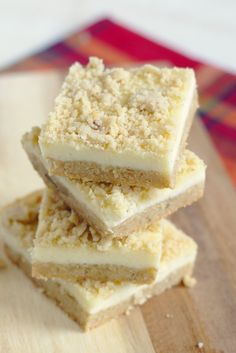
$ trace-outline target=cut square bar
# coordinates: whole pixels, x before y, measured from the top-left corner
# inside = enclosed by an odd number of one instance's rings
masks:
[[[72,210],[50,189],[45,189],[44,196],[40,208],[39,217],[39,221],[32,252],[32,275],[38,278],[58,278],[74,282],[80,281],[84,279],[88,279],[104,281],[127,281],[137,283],[149,283],[155,280],[159,268],[162,246],[162,233],[161,222],[157,222],[146,230],[132,233],[127,236],[117,238],[113,238],[109,236],[100,235]]]
[[[90,58],[88,65],[83,67],[77,62],[71,67],[55,103],[55,107],[41,131],[39,142],[43,157],[48,161],[50,174],[64,176],[76,179],[84,178],[94,182],[107,182],[116,184],[167,187],[174,187],[179,162],[197,106],[197,96],[195,75],[193,69],[179,68],[159,68],[149,64],[136,68],[129,69],[117,68],[105,68],[102,61],[97,58]]]
[[[187,283],[186,279],[191,276],[197,252],[197,247],[195,242],[172,224],[168,221],[164,221],[163,234],[163,249],[159,274],[156,279],[155,283],[148,285],[143,285],[116,283],[109,282],[105,283],[86,280],[79,284],[74,284],[59,280],[50,280],[46,281],[37,279],[31,277],[31,259],[30,252],[33,245],[34,234],[37,228],[38,216],[38,210],[41,202],[42,192],[37,192],[23,198],[4,208],[0,214],[0,227],[8,257],[27,274],[36,285],[42,287],[46,295],[54,300],[56,304],[60,307],[85,330],[90,329],[102,324],[108,320],[113,318],[132,309],[135,305],[142,304],[149,298],[154,295],[162,293],[165,290],[183,281]]]
[[[42,157],[38,143],[39,128],[33,128],[31,132],[25,134],[22,140],[23,146],[32,164],[39,174],[43,179],[48,187],[52,188],[75,212],[79,214],[94,228],[99,232],[103,234],[109,234],[115,237],[124,234],[129,234],[138,230],[145,229],[162,218],[167,217],[178,209],[191,204],[199,199],[203,195],[205,180],[205,166],[203,161],[192,152],[188,150],[184,151],[179,167],[177,175],[175,189],[164,188],[129,186],[100,183],[78,180],[72,180],[67,177],[49,175],[48,166],[46,162]]]

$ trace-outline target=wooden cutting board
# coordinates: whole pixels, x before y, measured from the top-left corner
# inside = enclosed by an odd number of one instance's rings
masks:
[[[199,243],[199,253],[195,274],[198,281],[197,286],[192,289],[180,287],[168,291],[162,295],[152,299],[142,307],[135,310],[128,316],[123,316],[87,333],[82,333],[77,325],[72,321],[52,302],[43,296],[17,268],[9,264],[7,270],[0,271],[0,353],[29,353],[92,352],[113,353],[138,352],[143,353],[156,352],[165,353],[218,352],[236,353],[236,211],[235,192],[209,139],[200,122],[195,120],[190,139],[190,146],[208,164],[206,193],[203,199],[196,204],[178,212],[173,217],[174,221]],[[41,186],[42,182],[33,170],[20,145],[20,136],[34,125],[41,125],[52,106],[53,100],[58,91],[63,75],[52,71],[51,73],[29,73],[1,76],[0,84],[0,206]],[[203,342],[203,348],[196,347],[197,342]]]

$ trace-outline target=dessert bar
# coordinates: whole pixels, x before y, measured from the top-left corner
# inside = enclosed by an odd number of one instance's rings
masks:
[[[25,134],[22,140],[23,146],[32,164],[46,183],[48,187],[52,188],[74,211],[82,216],[94,229],[103,234],[109,234],[115,237],[124,234],[129,234],[141,229],[145,229],[162,218],[167,217],[178,209],[191,204],[202,196],[204,190],[205,176],[205,166],[203,161],[192,152],[188,150],[184,151],[179,167],[176,180],[176,184],[174,189],[166,188],[145,187],[117,185],[106,183],[100,183],[78,180],[72,180],[67,177],[51,175],[49,175],[48,166],[46,162],[43,158],[38,143],[38,136],[41,129],[34,127],[31,132]]]
[[[137,283],[149,283],[155,280],[159,268],[162,246],[162,231],[161,222],[157,222],[146,230],[135,232],[126,236],[114,238],[110,236],[105,236],[97,232],[91,227],[59,198],[58,195],[49,189],[45,189],[44,194],[39,213],[39,220],[32,252],[32,273],[34,277],[41,278],[58,278],[70,281],[75,282],[85,279],[90,279],[104,281],[129,281]]]
[[[184,280],[184,283],[188,283],[187,279],[191,276],[197,251],[197,247],[194,241],[168,221],[164,221],[163,244],[163,249],[159,274],[154,284],[146,285],[141,285],[117,283],[115,284],[111,282],[103,283],[96,281],[85,280],[80,284],[74,284],[59,280],[39,280],[31,277],[31,263],[30,250],[33,245],[34,234],[37,227],[38,211],[41,200],[42,192],[36,192],[15,202],[3,210],[0,215],[0,221],[1,233],[4,240],[6,252],[9,258],[27,274],[34,282],[38,286],[42,287],[46,295],[51,298],[73,319],[78,322],[82,329],[90,329],[95,327],[118,315],[128,311],[138,304],[143,304],[146,300],[152,296],[160,293]]]
[[[55,105],[40,133],[39,143],[43,157],[48,161],[50,174],[79,179],[83,178],[95,182],[108,182],[116,184],[164,187],[174,187],[179,162],[197,106],[196,82],[193,70],[184,68],[161,68],[147,64],[143,66],[129,69],[119,68],[106,68],[102,60],[92,57],[86,66],[76,63],[71,67],[58,96],[55,101]]]

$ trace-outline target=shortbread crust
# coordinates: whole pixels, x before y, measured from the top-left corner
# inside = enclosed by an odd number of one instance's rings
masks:
[[[133,233],[126,236],[114,238],[113,237],[101,235],[92,228],[72,210],[50,189],[45,189],[44,195],[39,214],[39,221],[32,253],[32,273],[34,277],[41,278],[59,278],[74,282],[88,278],[95,280],[108,281],[131,281],[135,283],[150,283],[154,280],[158,271],[160,261],[162,245],[162,231],[161,222],[157,222],[146,230]]]
[[[149,65],[126,70],[121,68],[104,68],[102,61],[96,58],[91,58],[88,65],[84,67],[77,63],[72,66],[65,80],[60,93],[55,102],[55,106],[41,132],[39,142],[43,157],[47,159],[49,163],[50,173],[100,182],[120,183],[130,185],[174,186],[177,164],[185,143],[197,105],[196,92],[196,80],[192,69],[172,68],[159,68]]]
[[[86,280],[80,284],[73,284],[62,281],[57,281],[51,280],[45,281],[31,278],[31,266],[30,249],[33,244],[33,233],[27,234],[28,229],[26,224],[34,225],[35,230],[37,226],[37,206],[32,208],[32,212],[22,212],[21,208],[30,209],[31,201],[28,205],[28,200],[34,198],[34,194],[14,203],[6,208],[1,214],[0,219],[1,231],[5,244],[5,249],[8,257],[24,271],[34,282],[38,286],[42,287],[46,295],[51,298],[73,319],[78,322],[83,329],[91,329],[118,315],[128,311],[138,304],[143,304],[146,300],[152,296],[162,292],[166,289],[172,287],[191,275],[196,255],[197,247],[193,240],[177,229],[174,225],[169,222],[165,221],[164,228],[163,252],[160,272],[155,283],[151,285],[144,285],[126,284],[93,282]],[[19,226],[15,226],[20,215],[21,220]],[[22,223],[22,213],[27,217]],[[19,227],[21,230],[21,237],[17,231]],[[10,214],[11,222],[7,221]],[[25,233],[23,236],[23,230],[25,224]],[[29,239],[25,243],[23,239]]]
[[[68,178],[57,176],[49,176],[47,165],[41,154],[38,144],[38,136],[40,132],[40,128],[33,128],[31,132],[25,134],[22,140],[23,146],[32,164],[48,186],[58,192],[63,200],[92,226],[99,232],[105,234],[109,234],[115,237],[121,234],[128,234],[140,229],[144,229],[162,218],[166,217],[174,212],[179,208],[184,207],[198,200],[202,195],[204,190],[205,174],[205,165],[192,151],[185,150],[180,163],[179,170],[177,174],[176,185],[174,189],[168,188],[158,189],[154,187],[146,188],[114,185],[110,184],[71,180]]]

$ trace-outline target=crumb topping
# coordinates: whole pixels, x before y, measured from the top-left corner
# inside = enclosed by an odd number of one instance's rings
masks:
[[[41,201],[42,197],[42,191],[38,191],[33,193],[26,197],[17,200],[12,204],[6,207],[3,211],[1,216],[4,226],[10,230],[15,236],[20,238],[23,246],[26,248],[30,248],[33,243],[33,238],[35,234],[38,222],[38,214]]]
[[[106,219],[111,219],[118,220],[121,218],[135,213],[138,208],[146,202],[154,201],[160,196],[168,190],[168,188],[161,189],[152,187],[148,188],[135,186],[123,186],[105,183],[95,183],[87,181],[78,182],[74,180],[73,183],[77,184],[79,189],[83,192],[89,203],[102,213]],[[186,179],[191,177],[194,173],[201,172],[205,167],[203,161],[198,158],[195,154],[190,151],[186,150],[181,161],[179,170],[177,174],[176,187]]]
[[[91,280],[89,279],[84,279],[80,284],[76,284],[77,288],[79,291],[83,291],[83,293],[87,298],[89,300],[95,297],[105,298],[103,299],[109,298],[121,285],[122,287],[122,283],[118,281],[111,282],[111,281],[104,282]]]
[[[162,247],[161,266],[166,265],[172,261],[176,260],[184,256],[190,255],[195,253],[197,249],[196,243],[189,237],[180,230],[175,227],[172,223],[166,220],[162,221],[163,236]],[[109,297],[113,293],[121,286],[122,286],[122,282],[118,281],[113,283],[114,282],[96,282],[89,280],[85,280],[78,286],[78,290],[83,290],[88,299],[95,296],[101,296],[105,298]],[[150,293],[146,293],[142,291],[138,291],[134,295],[134,304],[143,304],[151,295]],[[167,313],[165,318],[171,319],[173,318],[173,314]],[[185,276],[185,280],[188,276]]]
[[[197,245],[194,240],[189,237],[183,232],[177,228],[169,222],[165,220],[162,221],[163,233],[164,233],[162,250],[161,263],[168,263],[173,260],[179,257],[196,253],[197,249]]]
[[[162,237],[161,225],[158,222],[155,226],[151,226],[147,231],[143,232],[130,234],[131,235],[115,238],[108,236],[100,235],[62,201],[52,190],[46,189],[44,195],[40,210],[39,225],[37,230],[35,243],[41,246],[52,246],[78,247],[85,245],[96,249],[99,251],[105,251],[112,247],[115,248],[125,248],[135,250],[141,249],[148,252],[156,254],[161,249]]]
[[[97,148],[101,150],[108,150],[120,152],[124,150],[157,153],[161,156],[165,154],[170,147],[171,141],[175,139],[175,129],[178,124],[177,111],[182,108],[190,83],[194,80],[194,73],[192,69],[172,68],[161,68],[151,65],[145,65],[141,67],[132,69],[114,68],[105,68],[102,60],[91,56],[88,64],[84,67],[78,63],[72,65],[62,86],[61,91],[55,102],[55,106],[42,130],[40,138],[41,143],[47,145],[61,143],[66,143],[76,149],[82,146]]]

